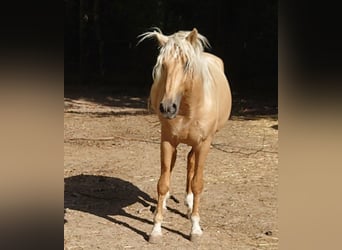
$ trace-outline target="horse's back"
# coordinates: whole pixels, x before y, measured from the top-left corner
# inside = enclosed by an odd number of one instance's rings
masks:
[[[230,116],[232,103],[231,93],[228,80],[224,72],[224,64],[222,60],[218,57],[212,54],[204,52],[204,56],[208,62],[210,71],[213,79],[213,99],[217,101],[217,112],[218,118],[217,129],[222,128]]]

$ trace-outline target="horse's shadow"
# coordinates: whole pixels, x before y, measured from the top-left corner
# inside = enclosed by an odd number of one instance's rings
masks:
[[[127,212],[123,209],[135,203],[141,203],[144,207],[154,213],[156,201],[147,194],[131,183],[121,179],[113,177],[89,175],[78,175],[70,177],[64,179],[64,213],[66,208],[90,213],[108,220],[116,224],[121,225],[129,229],[142,236],[146,240],[148,240],[148,234],[141,230],[115,218],[115,216],[123,216],[148,224],[153,225],[152,221],[145,219],[133,214]],[[180,232],[164,226],[162,227],[166,230],[178,234],[187,239],[190,237]],[[167,207],[170,211],[178,214],[185,218],[186,216],[177,210]],[[64,223],[68,222],[64,218]]]

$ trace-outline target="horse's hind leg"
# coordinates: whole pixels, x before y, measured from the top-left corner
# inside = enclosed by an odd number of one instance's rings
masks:
[[[193,204],[193,193],[191,188],[191,184],[194,174],[195,160],[195,156],[194,151],[192,148],[191,150],[188,154],[187,161],[187,174],[186,189],[186,193],[185,204],[188,208],[188,212],[187,214],[189,219],[192,212]]]
[[[154,225],[151,233],[149,239],[149,243],[156,243],[160,240],[162,235],[161,226],[163,219],[163,210],[166,205],[166,199],[168,198],[169,192],[171,169],[172,169],[176,159],[176,150],[174,146],[170,142],[166,141],[161,141],[161,174],[157,186],[158,197],[158,201],[155,213],[154,220]]]
[[[200,144],[194,149],[195,159],[194,175],[191,182],[191,188],[194,196],[193,205],[193,209],[191,214],[191,218],[192,226],[190,237],[191,241],[196,241],[202,234],[202,230],[199,224],[200,218],[199,213],[199,209],[200,195],[203,189],[203,174],[204,164],[210,148],[211,139],[208,139]]]

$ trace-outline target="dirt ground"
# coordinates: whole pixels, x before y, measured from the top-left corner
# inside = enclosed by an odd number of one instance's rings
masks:
[[[172,197],[169,199],[163,227],[163,242],[158,245],[147,243],[148,236],[152,228],[153,214],[156,203],[156,184],[159,177],[159,138],[160,130],[157,117],[146,110],[146,99],[137,97],[108,97],[101,101],[70,97],[64,99],[64,179],[65,183],[64,226],[64,249],[278,249],[278,238],[277,211],[278,159],[278,116],[252,117],[232,116],[223,129],[217,133],[205,165],[204,188],[200,205],[201,225],[204,232],[201,242],[195,245],[189,241],[190,222],[185,215],[187,210],[184,204],[186,175],[186,156],[190,148],[182,144],[178,149],[178,156],[172,177],[171,190]]]

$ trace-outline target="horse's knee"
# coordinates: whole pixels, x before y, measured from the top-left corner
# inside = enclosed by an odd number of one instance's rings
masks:
[[[169,187],[165,185],[158,185],[158,194],[161,195],[166,195],[169,191]]]
[[[168,193],[169,189],[169,185],[167,185],[164,181],[160,179],[158,183],[157,188],[158,194],[162,195],[166,195]]]
[[[197,187],[199,188],[193,187],[192,188],[193,194],[196,195],[200,195],[201,194],[203,190],[203,186],[201,187]]]
[[[191,184],[191,188],[194,195],[199,194],[203,191],[203,179],[198,177],[199,176],[194,176],[194,177]]]

